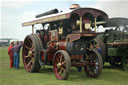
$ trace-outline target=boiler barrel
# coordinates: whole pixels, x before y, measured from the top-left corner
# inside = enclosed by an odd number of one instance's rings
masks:
[[[79,55],[84,54],[86,50],[85,50],[87,46],[88,45],[86,45],[84,40],[81,39],[73,42],[71,42],[61,41],[55,44],[57,44],[57,47],[58,45],[60,50],[64,50],[68,52],[69,54],[74,55]]]

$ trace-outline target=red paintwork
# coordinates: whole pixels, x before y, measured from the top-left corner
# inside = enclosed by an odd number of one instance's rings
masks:
[[[94,62],[90,63],[85,61],[82,61],[78,62],[72,62],[71,65],[75,67],[84,66],[90,65],[91,66],[96,66],[96,64]]]
[[[14,61],[13,52],[11,49],[13,46],[12,44],[11,46],[9,46],[8,50],[8,54],[10,58],[10,68],[14,67],[13,66],[13,61],[14,63],[13,59]]]
[[[66,41],[60,41],[58,42],[50,42],[48,45],[49,47],[47,52],[48,56],[48,60],[51,61],[53,60],[54,55],[56,51],[60,49],[61,50],[66,50]],[[42,52],[42,60],[44,60],[44,57]]]
[[[66,41],[62,41],[58,42],[59,49],[62,50],[66,50]]]
[[[71,57],[72,61],[74,59],[78,60],[82,58],[84,56],[82,55],[72,55]]]
[[[42,55],[42,60],[44,60],[44,52],[42,50],[40,53],[41,57]]]

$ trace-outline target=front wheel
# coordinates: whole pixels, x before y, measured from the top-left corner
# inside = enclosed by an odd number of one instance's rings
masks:
[[[57,79],[62,80],[66,80],[68,78],[71,66],[70,58],[67,52],[62,50],[60,50],[56,52],[54,56],[53,63],[54,63],[53,66],[54,72]]]
[[[88,50],[85,56],[87,63],[87,64],[84,68],[84,70],[89,77],[98,77],[101,73],[103,67],[102,58],[100,54],[94,49],[90,50]]]
[[[103,63],[106,61],[106,47],[102,40],[101,39],[97,37],[97,38],[94,39],[94,43],[96,47],[97,45],[100,49],[101,47],[101,52],[98,53],[100,53],[102,57]]]

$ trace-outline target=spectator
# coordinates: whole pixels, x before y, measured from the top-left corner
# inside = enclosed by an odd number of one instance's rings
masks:
[[[97,44],[95,45],[98,52],[102,55],[102,51],[100,46],[98,45],[100,44]]]
[[[13,66],[14,59],[13,52],[12,50],[11,52],[11,48],[13,48],[14,44],[14,42],[11,42],[11,44],[8,49],[8,54],[10,58],[10,68],[14,67]]]
[[[21,46],[22,46],[22,44],[21,42],[20,44],[18,40],[12,49],[11,49],[14,53],[14,67],[17,69],[19,69],[19,60],[20,62],[19,55],[21,54],[19,54]]]

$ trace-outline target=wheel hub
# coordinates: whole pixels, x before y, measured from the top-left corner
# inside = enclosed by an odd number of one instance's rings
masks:
[[[29,51],[28,54],[28,56],[32,56],[32,51]]]
[[[61,68],[61,63],[58,63],[57,66],[57,68]]]

